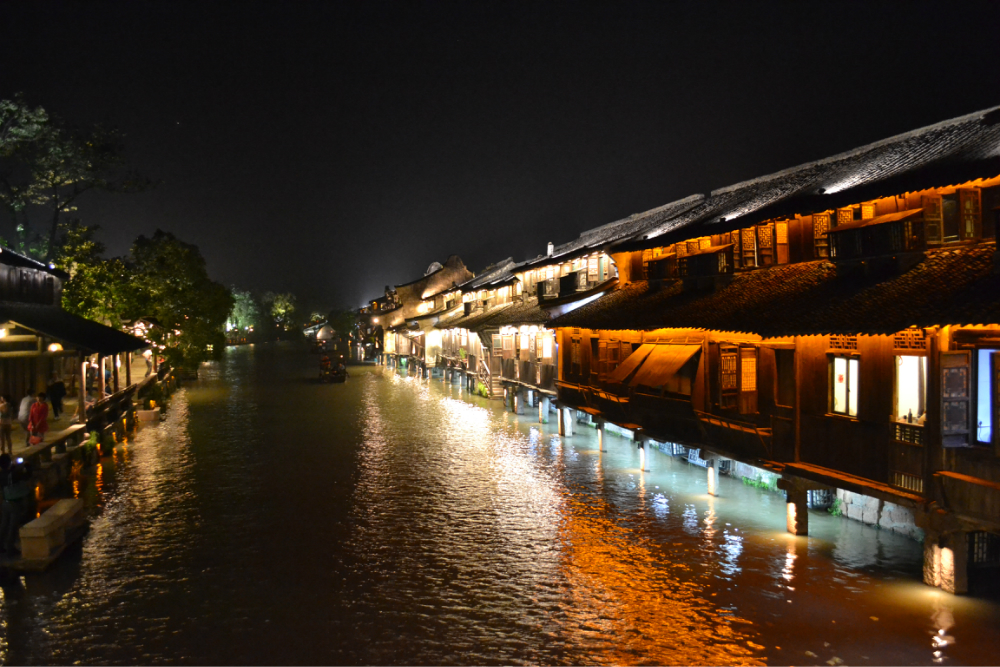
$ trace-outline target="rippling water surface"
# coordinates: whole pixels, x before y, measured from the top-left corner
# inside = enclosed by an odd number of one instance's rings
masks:
[[[316,358],[287,345],[229,348],[224,363],[202,367],[201,379],[174,395],[166,422],[145,429],[73,484],[90,508],[93,524],[82,546],[44,574],[25,577],[2,586],[0,658],[9,663],[615,664],[995,664],[1000,651],[997,604],[944,594],[919,584],[921,545],[894,534],[813,512],[808,539],[786,534],[783,498],[723,478],[718,499],[706,495],[705,471],[652,450],[643,473],[637,449],[628,441],[609,436],[601,453],[591,430],[560,440],[554,424],[538,425],[442,382],[406,379],[374,367],[355,368],[344,386],[313,383]]]

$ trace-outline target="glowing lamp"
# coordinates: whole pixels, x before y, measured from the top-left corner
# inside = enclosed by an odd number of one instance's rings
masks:
[[[62,351],[63,349],[62,345],[57,342],[53,342],[48,347],[48,351],[53,353]]]

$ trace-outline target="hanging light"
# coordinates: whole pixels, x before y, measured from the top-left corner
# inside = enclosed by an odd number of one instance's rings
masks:
[[[54,353],[59,352],[63,350],[63,348],[61,344],[57,342],[52,342],[48,347],[48,351]]]

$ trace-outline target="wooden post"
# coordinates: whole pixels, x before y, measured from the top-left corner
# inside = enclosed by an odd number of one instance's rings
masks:
[[[105,373],[105,367],[106,357],[98,355],[97,382],[98,396],[98,400],[102,400],[106,392]]]
[[[132,352],[125,352],[126,363],[125,368],[126,384],[126,388],[132,385],[131,373],[132,357]]]
[[[112,357],[113,371],[113,385],[114,393],[117,393],[120,389],[120,383],[119,379],[120,373],[120,364],[121,354],[117,353]]]
[[[78,404],[79,423],[85,424],[87,420],[86,413],[86,387],[87,369],[89,365],[87,357],[80,351],[77,356],[77,367],[80,373],[80,379],[78,385]]]

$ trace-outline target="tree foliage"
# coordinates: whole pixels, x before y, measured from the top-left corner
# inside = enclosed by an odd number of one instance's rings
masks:
[[[226,287],[211,280],[208,276],[204,260],[196,246],[178,240],[173,234],[158,229],[151,237],[139,236],[130,250],[132,269],[139,295],[137,316],[154,318],[162,327],[153,330],[150,335],[154,342],[165,346],[169,358],[177,365],[193,365],[211,356],[218,356],[225,344],[223,327],[233,307],[233,297]]]
[[[70,275],[70,279],[64,284],[62,294],[62,305],[65,310],[112,327],[121,328],[123,323],[135,318],[137,313],[142,310],[139,291],[131,268],[120,258],[104,259],[105,246],[96,239],[97,226],[84,226],[76,219],[63,226],[63,233],[54,263]]]
[[[276,327],[288,331],[294,326],[294,316],[296,313],[296,298],[294,294],[290,293],[283,293],[265,292],[262,299],[265,310],[270,317],[271,321]]]
[[[239,290],[235,286],[231,288],[233,303],[227,322],[227,328],[246,330],[261,326],[261,308],[257,300],[251,292]]]
[[[60,226],[66,213],[76,211],[79,198],[89,191],[132,192],[144,189],[152,185],[149,180],[128,169],[123,158],[124,150],[120,133],[98,127],[85,131],[68,127],[39,107],[32,110],[19,95],[13,100],[0,100],[0,201],[13,222],[15,238],[5,243],[24,254],[49,262],[57,256]]]

